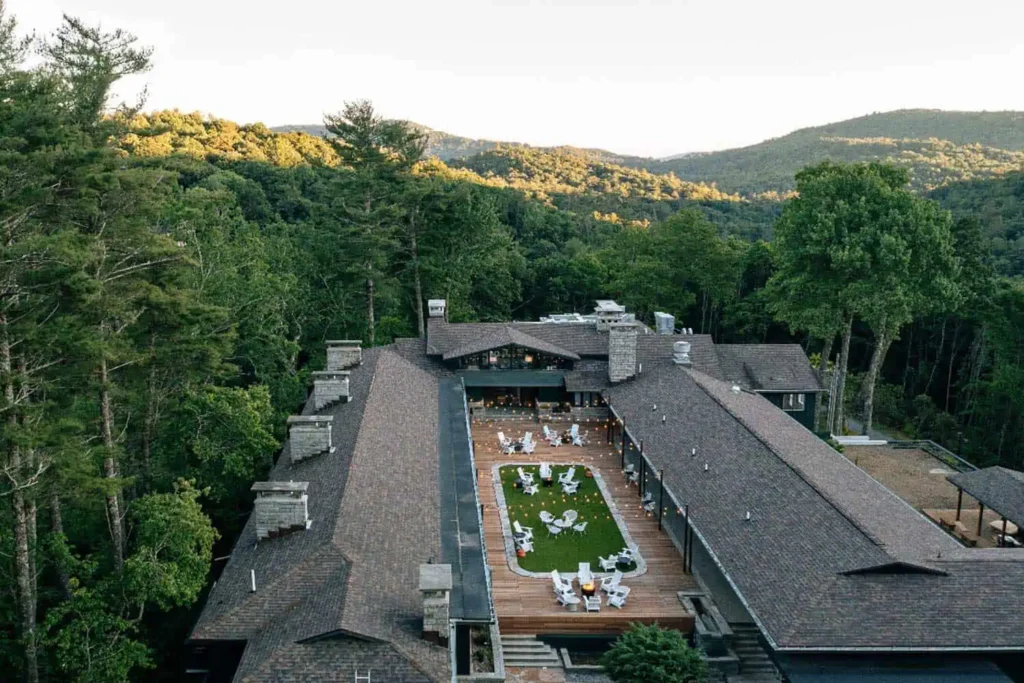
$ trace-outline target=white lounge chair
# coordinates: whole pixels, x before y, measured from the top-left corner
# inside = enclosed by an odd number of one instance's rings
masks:
[[[551,513],[545,510],[542,510],[539,515],[542,522],[546,524],[551,524],[554,522],[555,518]]]
[[[552,479],[552,469],[550,463],[544,462],[539,465],[539,475],[542,480]]]
[[[583,601],[587,612],[600,612],[601,599],[600,595],[596,594],[592,596],[584,596]]]
[[[513,536],[518,539],[521,538],[527,540],[532,540],[533,536],[533,527],[523,527],[518,520],[512,522],[513,530]]]
[[[628,473],[626,477],[628,483],[633,484],[637,483],[639,479],[639,473],[635,471],[631,471],[633,472]]]
[[[533,474],[528,472],[525,472],[522,467],[518,467],[517,470],[519,477],[519,481],[523,483],[524,486],[530,485],[534,483]]]
[[[571,482],[567,483],[562,483],[562,489],[563,493],[570,495],[574,495],[578,492],[579,482]]]
[[[620,586],[619,589],[614,592],[609,594],[608,599],[608,604],[621,610],[625,605],[626,599],[630,592],[630,588],[626,586]]]
[[[539,492],[539,488],[537,484],[532,484],[524,487],[523,491],[525,495],[534,495]]]
[[[601,589],[609,593],[614,591],[614,589],[618,588],[623,577],[622,571],[616,570],[611,576],[605,577],[601,580]]]
[[[516,547],[528,553],[534,551],[532,540],[524,539],[516,539]]]
[[[549,533],[548,536],[556,536],[564,530],[560,527],[556,526],[552,524],[547,525],[547,529]]]
[[[564,606],[577,605],[582,602],[580,598],[573,593],[558,593],[557,598],[558,602]]]
[[[579,515],[577,511],[569,509],[563,512],[562,519],[569,525],[571,525],[578,519]]]
[[[582,586],[589,584],[594,582],[594,578],[591,572],[589,562],[581,562],[578,567],[577,579],[582,591]]]
[[[557,447],[561,445],[561,437],[557,431],[551,430],[547,425],[543,425],[543,431],[544,437],[551,446]]]
[[[585,534],[587,527],[588,523],[589,522],[585,521],[578,524],[575,524],[572,528],[573,532],[577,534]]]
[[[579,431],[579,426],[580,425],[576,424],[571,425],[570,434],[572,442],[572,445],[581,447],[584,446],[584,440],[582,436]]]
[[[532,454],[535,450],[536,444],[533,440],[532,432],[526,432],[523,439],[522,444],[522,452],[525,454]]]
[[[647,491],[644,495],[642,499],[642,507],[645,512],[652,512],[656,509],[656,504],[654,501],[651,493]]]
[[[576,469],[574,465],[567,470],[558,476],[558,482],[561,484],[572,482],[574,478]]]
[[[609,572],[615,572],[617,565],[617,559],[614,555],[607,558],[599,556],[598,563],[602,571]]]
[[[551,578],[556,591],[566,591],[564,590],[572,591],[572,582],[567,579],[563,578],[557,570],[552,570],[551,574]]]

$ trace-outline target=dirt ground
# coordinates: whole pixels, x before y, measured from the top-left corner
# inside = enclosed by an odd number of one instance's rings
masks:
[[[956,509],[957,489],[946,480],[946,476],[954,471],[946,464],[924,451],[916,449],[897,449],[886,446],[847,446],[843,454],[889,489],[919,510],[932,509]]]

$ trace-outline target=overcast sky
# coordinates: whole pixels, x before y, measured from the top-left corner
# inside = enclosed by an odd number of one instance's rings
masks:
[[[6,0],[22,27],[46,33],[59,24],[62,11],[111,28],[124,27],[155,48],[154,68],[139,81],[125,84],[118,91],[128,98],[142,82],[149,86],[149,108],[200,111],[242,122],[261,121],[269,125],[316,123],[347,100],[367,97],[388,117],[409,119],[454,134],[543,145],[569,144],[651,156],[743,146],[799,128],[892,109],[915,107],[970,110],[1024,110],[1024,0],[665,0],[653,2],[618,0],[173,0]]]

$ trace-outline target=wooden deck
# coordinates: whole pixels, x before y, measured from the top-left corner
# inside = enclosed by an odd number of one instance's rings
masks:
[[[472,429],[487,549],[487,562],[491,566],[495,607],[501,632],[508,634],[613,634],[625,630],[630,622],[654,623],[688,632],[693,631],[693,618],[678,600],[677,591],[696,588],[695,580],[683,571],[682,558],[668,536],[658,529],[656,519],[646,518],[641,510],[637,488],[626,484],[621,473],[619,454],[607,445],[605,426],[583,425],[589,432],[589,444],[583,448],[564,445],[554,449],[540,438],[534,455],[503,455],[497,446],[497,431],[503,431],[509,438],[520,438],[525,431],[533,431],[535,436],[541,436],[541,427],[538,423],[499,421],[474,421]],[[530,578],[513,573],[508,567],[492,475],[493,465],[508,462],[542,462],[557,464],[561,462],[583,462],[601,474],[648,568],[644,575],[623,581],[632,590],[622,611],[603,603],[600,613],[571,612],[557,603],[549,578]]]

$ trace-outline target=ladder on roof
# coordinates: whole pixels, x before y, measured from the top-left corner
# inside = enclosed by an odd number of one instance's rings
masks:
[[[365,675],[360,675],[358,671],[359,670],[355,670],[355,683],[371,683],[371,676],[372,670],[368,670]]]

